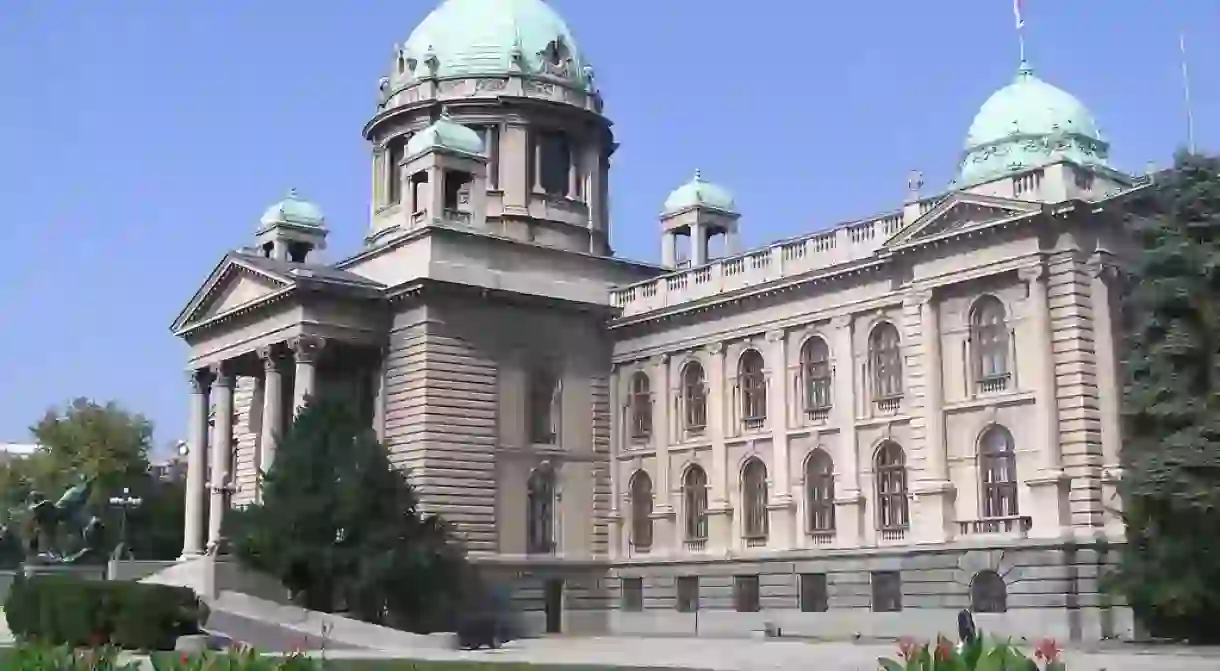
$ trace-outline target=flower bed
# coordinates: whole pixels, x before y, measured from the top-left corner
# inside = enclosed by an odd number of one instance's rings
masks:
[[[1040,642],[1035,646],[1032,659],[1005,640],[988,640],[980,633],[957,645],[942,635],[934,644],[904,638],[899,643],[899,660],[884,658],[878,659],[881,671],[1066,671],[1066,667],[1061,658],[1061,649],[1054,640],[1047,639]]]

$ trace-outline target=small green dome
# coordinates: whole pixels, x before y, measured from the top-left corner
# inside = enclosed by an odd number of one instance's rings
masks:
[[[446,113],[442,113],[441,118],[409,139],[405,151],[407,157],[413,157],[430,150],[441,150],[474,156],[484,156],[483,142],[478,133],[469,127],[452,121]]]
[[[995,92],[982,106],[971,124],[954,187],[962,188],[994,179],[1009,173],[1068,159],[1082,165],[1108,167],[1109,145],[1104,139],[1093,116],[1079,100],[1070,94],[1036,77],[1027,64],[1022,63],[1015,80],[1007,86]]]
[[[668,214],[678,212],[696,206],[700,206],[732,213],[736,213],[736,206],[734,197],[728,190],[718,185],[702,180],[701,171],[697,170],[692,180],[672,192],[664,202],[664,213]]]
[[[285,224],[316,227],[320,228],[325,225],[325,216],[318,206],[308,201],[301,199],[296,189],[292,189],[285,198],[267,209],[259,221],[264,228],[279,224]]]
[[[542,0],[446,0],[424,19],[409,37],[401,52],[404,67],[415,77],[501,76],[514,71],[549,76],[585,87],[590,84],[591,75],[566,22]]]

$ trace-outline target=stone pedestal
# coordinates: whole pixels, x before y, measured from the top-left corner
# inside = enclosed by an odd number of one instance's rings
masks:
[[[790,497],[774,501],[767,506],[769,518],[769,539],[768,546],[773,549],[790,549],[794,547],[795,519],[795,502]]]
[[[719,554],[727,553],[733,546],[732,509],[726,506],[710,508],[707,513],[709,528],[709,537],[708,550]]]
[[[1024,482],[1030,491],[1030,498],[1034,504],[1034,509],[1030,515],[1032,523],[1030,535],[1035,538],[1050,538],[1059,537],[1064,530],[1071,527],[1069,503],[1070,478],[1060,470],[1045,470]]]
[[[955,505],[956,491],[952,483],[947,481],[919,483],[915,489],[911,518],[914,535],[913,541],[917,543],[942,543],[952,540],[955,534],[954,526],[956,522]]]
[[[835,522],[838,543],[848,547],[858,547],[862,544],[865,525],[864,513],[865,509],[865,499],[860,491],[846,492],[843,496],[835,498]]]

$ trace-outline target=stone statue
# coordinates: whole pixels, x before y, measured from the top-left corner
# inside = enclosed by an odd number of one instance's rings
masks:
[[[27,508],[29,529],[24,540],[27,562],[42,564],[69,564],[78,563],[97,552],[102,542],[103,523],[99,517],[92,515],[86,516],[86,507],[95,485],[94,478],[82,476],[77,484],[67,489],[56,502],[52,503],[37,491],[31,491]],[[77,536],[79,541],[71,552],[59,546],[65,530],[69,530],[68,537]]]

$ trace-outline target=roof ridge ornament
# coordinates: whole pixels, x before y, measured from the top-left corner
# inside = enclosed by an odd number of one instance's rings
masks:
[[[1020,62],[1016,79],[1018,81],[1029,79],[1034,77],[1034,71],[1032,67],[1026,59],[1022,58]]]

